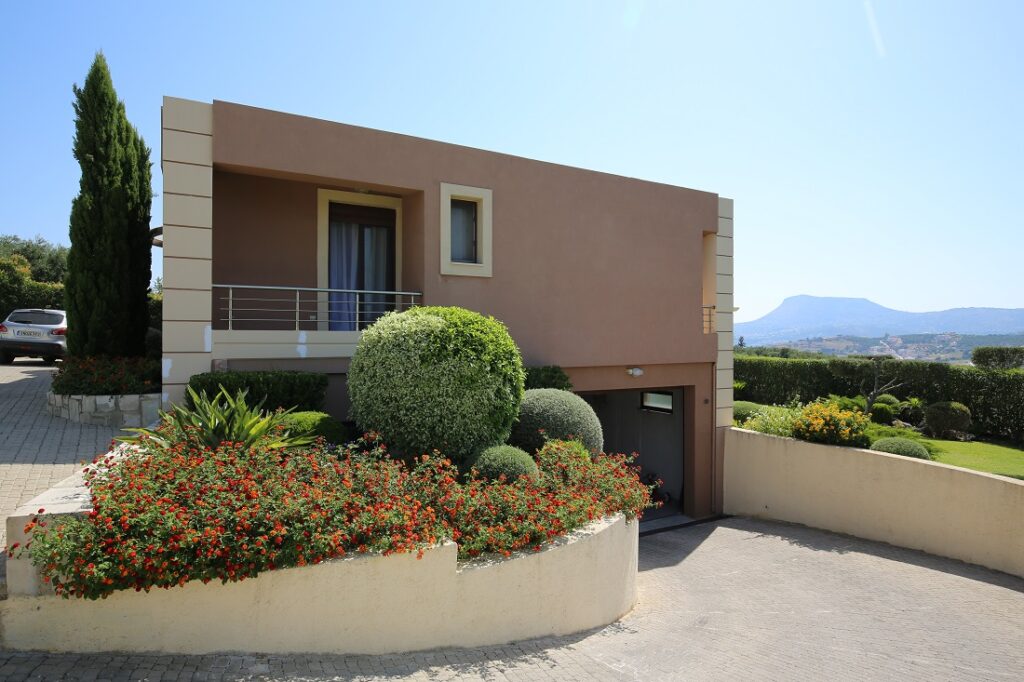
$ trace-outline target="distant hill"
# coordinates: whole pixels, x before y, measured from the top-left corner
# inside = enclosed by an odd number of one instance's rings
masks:
[[[812,353],[833,356],[864,355],[889,355],[906,359],[926,360],[964,365],[970,361],[972,349],[979,346],[1024,346],[1024,334],[992,335],[964,335],[947,333],[943,334],[907,334],[873,338],[848,336],[808,339],[786,342],[782,345],[790,350],[788,356],[799,357]],[[777,354],[780,349],[774,346],[750,348],[752,353]]]
[[[735,324],[735,339],[743,336],[747,345],[764,345],[808,339],[818,339],[844,336],[878,338],[888,335],[935,334],[987,335],[992,334],[1024,334],[1024,308],[1012,309],[988,308],[958,308],[942,311],[918,313],[890,309],[862,298],[820,297],[800,295],[786,298],[779,307],[757,320]]]

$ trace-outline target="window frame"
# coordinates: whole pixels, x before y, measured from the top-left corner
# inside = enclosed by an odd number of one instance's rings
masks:
[[[675,406],[675,397],[673,391],[655,390],[646,390],[641,391],[640,402],[640,406],[642,410],[664,414],[673,414]],[[646,399],[648,395],[667,396],[671,407],[667,408],[654,405],[647,404]]]
[[[442,182],[440,188],[440,270],[442,275],[481,277],[492,277],[492,189]],[[477,262],[454,261],[451,256],[452,229],[451,210],[453,200],[467,201],[477,204],[476,237]]]
[[[319,187],[317,193],[317,289],[329,289],[329,268],[328,257],[330,204],[334,203],[390,209],[395,212],[394,254],[395,290],[402,292],[403,219],[403,198],[396,196],[330,189]],[[320,293],[318,297],[318,331],[329,331],[329,323],[327,319],[328,297],[326,293]],[[359,332],[335,331],[331,334],[358,334]]]

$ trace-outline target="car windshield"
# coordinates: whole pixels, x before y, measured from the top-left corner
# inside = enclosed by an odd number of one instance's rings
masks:
[[[59,313],[39,311],[15,311],[8,317],[8,322],[20,324],[47,325],[57,325],[63,322],[64,316]]]

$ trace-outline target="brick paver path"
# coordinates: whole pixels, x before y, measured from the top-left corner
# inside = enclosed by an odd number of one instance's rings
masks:
[[[640,602],[632,614],[613,626],[576,636],[542,639],[496,647],[387,656],[271,656],[58,655],[0,652],[0,679],[221,680],[259,679],[342,680],[414,679],[569,680],[947,680],[952,679],[1021,680],[1024,658],[1024,580],[945,559],[796,526],[739,519],[730,519],[642,538],[640,549]]]
[[[3,521],[14,509],[73,473],[83,461],[89,461],[98,453],[105,451],[116,433],[114,429],[79,424],[48,415],[46,411],[46,395],[54,369],[34,360],[22,359],[9,366],[0,365],[0,548],[6,547],[6,533]],[[0,557],[0,583],[4,575],[4,561]]]

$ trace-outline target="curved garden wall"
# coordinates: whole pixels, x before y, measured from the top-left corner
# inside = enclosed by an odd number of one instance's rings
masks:
[[[120,592],[98,601],[15,595],[0,604],[0,648],[57,650],[81,652],[108,651],[203,653],[222,651],[348,653],[379,654],[452,646],[481,646],[540,636],[567,634],[611,623],[630,611],[636,600],[638,524],[619,516],[599,521],[540,551],[516,554],[507,559],[458,565],[456,544],[450,542],[427,550],[420,560],[413,554],[355,557],[269,572],[242,582],[229,584],[190,582],[183,587],[146,593]]]
[[[724,509],[725,513],[792,522],[924,551],[1024,576],[1024,535],[1020,531],[1020,521],[1024,516],[1024,482],[933,462],[853,448],[822,445],[734,428],[727,430],[724,467]]]

